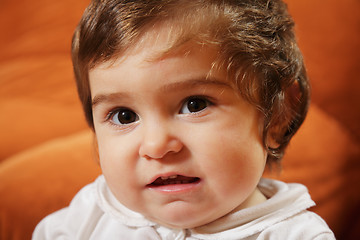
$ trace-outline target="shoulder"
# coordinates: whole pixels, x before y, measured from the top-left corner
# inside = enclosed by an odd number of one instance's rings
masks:
[[[97,202],[96,190],[98,183],[104,180],[100,176],[96,181],[82,188],[73,199],[68,207],[60,210],[49,215],[38,224],[33,234],[33,239],[55,239],[63,237],[66,239],[70,239],[80,235],[85,234],[88,230],[89,226],[94,226],[104,214],[104,213],[98,205]]]
[[[306,187],[300,184],[289,184],[274,180],[266,179],[262,179],[258,186],[261,192],[268,198],[267,201],[251,207],[232,212],[218,220],[199,228],[193,230],[192,235],[197,239],[256,239],[260,240],[271,239],[281,239],[302,240],[317,239],[315,240],[328,239],[335,239],[333,234],[324,221],[317,215],[307,210],[315,204],[311,199]]]
[[[158,239],[156,233],[152,227],[152,223],[147,221],[141,216],[134,213],[120,204],[111,193],[107,185],[103,176],[99,176],[97,180],[81,189],[73,199],[68,207],[60,210],[48,216],[41,221],[36,228],[33,234],[33,240],[76,239],[109,239],[151,239]]]
[[[289,184],[279,181],[267,179],[263,179],[260,184],[261,191],[270,198],[267,202],[270,211],[267,216],[268,220],[274,224],[268,225],[260,235],[259,239],[268,239],[268,236],[272,236],[276,239],[319,239],[335,239],[334,235],[322,218],[315,213],[307,210],[309,208],[315,205],[310,196],[307,189],[304,185],[293,183]],[[267,236],[263,238],[260,236]]]
[[[323,219],[316,214],[310,211],[304,210],[298,214],[291,217],[282,221],[277,223],[261,232],[258,239],[268,239],[270,235],[273,239],[282,239],[305,240],[309,239],[320,240],[331,240],[336,238],[333,233],[329,228]]]

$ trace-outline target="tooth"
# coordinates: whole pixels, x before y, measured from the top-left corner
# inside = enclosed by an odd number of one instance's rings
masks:
[[[168,177],[162,176],[161,175],[161,179],[164,180],[168,179]]]
[[[177,178],[177,175],[173,175],[168,178],[173,179]]]

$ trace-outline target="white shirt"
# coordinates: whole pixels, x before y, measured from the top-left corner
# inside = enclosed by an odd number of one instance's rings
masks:
[[[288,184],[278,181],[267,179],[262,179],[258,186],[261,192],[269,199],[258,205],[231,213],[209,224],[193,229],[176,230],[161,226],[148,220],[140,214],[130,210],[117,201],[107,186],[104,177],[100,176],[96,181],[84,187],[74,198],[69,206],[48,216],[39,223],[33,234],[33,240],[52,239],[84,239],[129,240],[133,239],[146,240],[158,240],[162,239],[175,240],[200,240],[210,240],[267,239],[303,240],[312,239],[335,239],[334,235],[323,220],[316,214],[305,210],[315,205],[311,199],[305,186],[298,184]]]

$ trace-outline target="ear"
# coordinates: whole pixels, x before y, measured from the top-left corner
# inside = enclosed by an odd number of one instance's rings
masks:
[[[277,149],[280,145],[279,141],[278,140],[279,131],[277,126],[272,126],[268,131],[266,139],[266,143],[269,148],[273,149]]]
[[[283,93],[278,94],[276,101],[274,101],[274,109],[272,118],[268,129],[266,141],[268,146],[273,149],[276,149],[286,142],[288,142],[297,129],[299,125],[298,117],[301,106],[301,102],[302,94],[299,83],[296,79],[289,87],[287,87]]]

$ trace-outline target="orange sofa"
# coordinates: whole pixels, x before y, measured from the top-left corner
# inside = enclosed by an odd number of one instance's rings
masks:
[[[71,1],[20,0],[16,1],[5,0],[0,2],[0,204],[0,239],[29,239],[36,224],[46,215],[67,205],[75,194],[81,187],[95,179],[100,172],[96,159],[91,131],[87,128],[76,92],[70,57],[70,44],[72,33],[88,1],[83,0]],[[360,93],[360,84],[358,71],[360,67],[360,2],[356,0],[300,0],[287,0],[290,11],[297,23],[296,27],[299,43],[304,55],[312,85],[312,105],[305,123],[290,145],[283,161],[281,174],[267,173],[267,176],[274,177],[289,182],[299,182],[306,185],[317,205],[312,209],[324,218],[335,233],[338,239],[360,239],[360,193],[358,185],[360,181]]]

